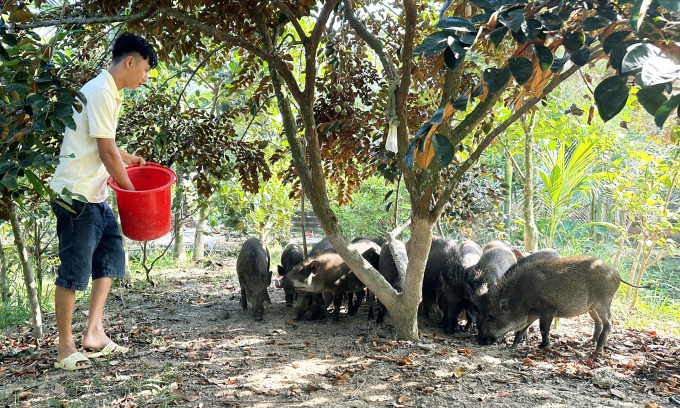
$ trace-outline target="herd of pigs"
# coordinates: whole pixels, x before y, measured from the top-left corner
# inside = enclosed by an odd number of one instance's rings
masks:
[[[530,325],[538,319],[542,336],[541,349],[550,345],[549,332],[554,317],[573,317],[588,312],[594,321],[593,341],[596,345],[596,352],[602,351],[610,331],[610,304],[622,280],[617,271],[600,259],[590,256],[561,257],[557,250],[545,248],[526,255],[499,241],[492,241],[483,248],[469,240],[458,245],[450,239],[435,237],[432,241],[423,279],[421,313],[429,320],[431,311],[438,306],[443,317],[441,323],[445,332],[478,330],[477,340],[481,344],[491,344],[501,339],[509,332],[515,332],[513,348],[525,339]],[[343,261],[327,238],[314,245],[308,257],[304,259],[301,247],[291,243],[283,250],[276,287],[284,288],[286,306],[294,306],[294,319],[324,319],[331,303],[333,320],[337,321],[343,300],[347,299],[347,315],[355,315],[368,290]],[[265,304],[271,303],[267,289],[271,285],[270,258],[268,250],[260,240],[251,237],[242,246],[236,265],[241,291],[241,305],[244,311],[250,306],[254,320],[263,320]],[[404,280],[395,263],[395,256],[407,263],[407,244],[396,240],[391,247],[385,240],[358,238],[349,246],[358,251],[398,292],[402,292]],[[374,296],[368,293],[369,319],[374,319]],[[376,323],[382,323],[386,309],[378,302]],[[463,312],[467,315],[465,328],[460,327],[458,319]]]

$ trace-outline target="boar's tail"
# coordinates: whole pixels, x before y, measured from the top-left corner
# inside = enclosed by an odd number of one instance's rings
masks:
[[[627,282],[625,280],[621,279],[620,278],[620,282],[632,287],[637,288],[649,289],[653,289],[653,287],[651,285],[637,286]]]

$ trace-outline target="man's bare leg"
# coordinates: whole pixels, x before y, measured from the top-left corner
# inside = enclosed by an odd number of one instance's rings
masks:
[[[75,304],[75,290],[68,289],[57,286],[55,290],[55,312],[59,339],[57,361],[64,359],[77,351],[72,331],[72,320]],[[87,361],[80,361],[75,364],[78,366],[86,366],[91,364]]]
[[[93,281],[92,286],[90,300],[90,305],[87,329],[81,343],[84,348],[94,349],[98,350],[104,348],[111,340],[106,334],[103,327],[103,311],[110,289],[112,282],[112,277],[103,277]]]

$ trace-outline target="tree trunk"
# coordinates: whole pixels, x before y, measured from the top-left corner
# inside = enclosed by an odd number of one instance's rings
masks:
[[[33,330],[33,334],[36,340],[41,338],[43,334],[41,310],[39,303],[39,295],[37,291],[37,287],[31,267],[27,251],[25,247],[16,205],[12,200],[9,209],[10,220],[15,240],[15,244],[24,276],[24,280],[32,316]]]
[[[183,224],[182,222],[184,207],[183,209],[184,199],[184,191],[182,186],[178,186],[175,191],[175,195],[173,199],[173,207],[175,211],[174,216],[174,226],[173,231],[174,235],[173,258],[176,260],[186,260],[186,252],[184,244]],[[180,174],[178,172],[177,179],[181,180]]]
[[[0,240],[0,298],[4,306],[9,303],[10,296],[9,287],[7,283],[7,277],[8,269],[6,260],[3,246]]]
[[[204,231],[206,226],[206,222],[209,209],[209,205],[205,205],[200,207],[199,212],[199,218],[195,232],[193,251],[192,258],[195,261],[203,260],[205,258],[204,237]]]
[[[535,121],[535,117],[533,114],[528,127],[523,118],[521,119],[521,123],[524,129],[525,135],[524,157],[525,165],[523,192],[524,194],[524,206],[523,210],[524,222],[524,237],[525,251],[531,252],[538,250],[538,230],[535,222],[533,176],[534,169],[533,162],[533,150],[534,140],[532,131]]]
[[[512,187],[513,171],[511,159],[508,157],[506,158],[505,173],[505,183],[508,187],[505,193],[504,207],[505,227],[506,232],[509,236],[513,221],[511,212],[512,202]]]

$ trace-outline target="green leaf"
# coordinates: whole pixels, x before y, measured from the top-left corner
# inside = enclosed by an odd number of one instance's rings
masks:
[[[595,102],[598,108],[598,112],[603,121],[606,122],[616,116],[624,107],[628,98],[629,90],[625,80],[618,76],[612,76],[602,81],[594,90],[594,96]]]
[[[13,190],[17,185],[17,183],[16,176],[7,174],[0,182],[3,185],[9,190]]]
[[[426,57],[433,55],[444,50],[448,45],[448,38],[451,36],[451,32],[439,31],[432,34],[425,38],[421,44],[413,51],[412,56],[414,59],[418,56],[423,55]]]
[[[669,83],[677,79],[680,72],[680,66],[673,60],[662,55],[649,58],[643,65],[640,79],[645,87],[668,83]]]
[[[508,14],[512,18],[509,20],[499,19],[499,23],[500,22],[507,27],[513,32],[518,32],[522,29],[522,25],[525,21],[525,17],[521,10],[517,10]]]
[[[455,71],[463,59],[462,57],[457,57],[450,47],[445,48],[444,56],[444,60],[446,65],[450,70]]]
[[[72,114],[72,109],[71,105],[67,104],[59,103],[57,106],[56,111],[56,115],[61,116],[68,116]]]
[[[0,61],[4,62],[8,62],[10,59],[10,57],[8,53],[5,49],[2,43],[0,43]]]
[[[40,101],[45,101],[45,97],[43,95],[35,93],[32,93],[27,96],[26,101],[27,104],[32,105]]]
[[[510,76],[510,70],[507,68],[498,69],[494,68],[491,68],[484,70],[483,75],[484,81],[488,89],[489,93],[493,94],[505,86],[509,80]]]
[[[542,45],[534,44],[534,50],[538,59],[541,70],[545,71],[551,67],[553,60],[553,56],[550,50],[546,47]]]
[[[12,161],[6,161],[4,162],[0,162],[0,176],[6,173],[12,169],[16,169],[17,167],[16,163]]]
[[[646,61],[651,58],[661,54],[659,48],[651,44],[645,43],[639,43],[631,46],[627,48],[627,51],[622,61],[620,71],[621,74],[633,74],[641,70]]]
[[[28,90],[28,86],[24,84],[18,83],[10,83],[10,84],[6,86],[6,90],[9,92],[13,91],[20,92],[24,92]]]
[[[572,54],[571,59],[571,61],[575,64],[579,66],[582,66],[586,64],[590,56],[591,52],[589,48],[582,48]]]
[[[611,20],[601,15],[595,15],[585,19],[583,23],[583,31],[594,31],[609,26],[612,22]]]
[[[442,19],[437,23],[435,27],[440,29],[447,30],[460,30],[470,32],[476,32],[476,28],[471,22],[466,19],[459,17],[447,17]]]
[[[620,43],[613,48],[610,54],[609,58],[611,67],[616,70],[620,72],[622,62],[627,52],[627,48],[632,45],[640,42],[634,38],[630,40],[626,40]]]
[[[578,50],[583,46],[585,39],[585,35],[581,32],[569,32],[564,35],[562,43],[569,52],[573,53]]]
[[[429,123],[434,124],[441,124],[443,120],[444,108],[441,108],[435,112],[431,118],[430,117]]]
[[[537,19],[533,18],[529,18],[523,23],[521,27],[522,31],[525,35],[528,41],[532,41],[536,38],[541,35],[542,31],[542,25]]]
[[[608,55],[612,50],[629,36],[632,31],[627,30],[625,31],[618,31],[611,34],[604,40],[603,44],[603,48],[604,52]]]
[[[419,141],[420,137],[415,137],[413,141],[411,143],[406,153],[405,157],[405,161],[409,169],[413,169],[414,156],[417,142]]]
[[[533,72],[533,67],[531,62],[528,58],[520,57],[518,58],[513,58],[509,59],[508,64],[511,73],[518,85],[522,85],[528,81],[531,77]]]
[[[548,31],[559,31],[565,21],[558,15],[559,14],[546,12],[537,16],[536,17]]]
[[[496,45],[500,44],[507,33],[508,32],[508,28],[507,27],[503,27],[503,28],[498,29],[491,34],[490,37],[491,41]]]
[[[51,120],[51,127],[56,131],[59,133],[64,133],[66,128],[64,122],[61,121],[61,118],[57,117],[52,117]]]
[[[452,143],[444,136],[437,133],[433,135],[432,141],[434,149],[435,156],[443,168],[447,167],[453,159],[455,153],[455,149]]]
[[[654,115],[667,99],[663,92],[659,90],[651,88],[646,88],[638,90],[637,97],[638,101],[649,114]]]
[[[461,111],[465,111],[470,97],[469,92],[467,92],[463,95],[462,95],[454,101],[453,105],[454,109]]]
[[[664,124],[671,112],[677,108],[680,103],[680,94],[673,96],[661,105],[655,114],[655,122],[657,126],[661,128]]]
[[[41,196],[44,191],[44,187],[42,183],[38,177],[30,170],[28,169],[24,169],[24,173],[30,182],[33,186],[34,190]]]

